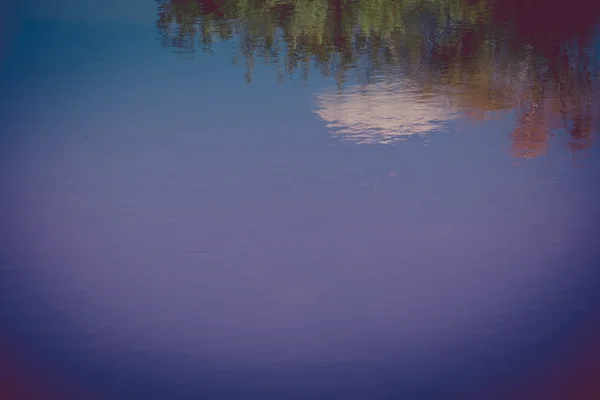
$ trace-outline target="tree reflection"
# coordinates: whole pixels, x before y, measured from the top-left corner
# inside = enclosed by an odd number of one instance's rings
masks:
[[[424,127],[435,128],[441,116],[461,110],[471,117],[486,118],[499,111],[515,110],[518,122],[511,135],[514,156],[533,158],[545,153],[553,130],[569,131],[569,147],[575,151],[588,147],[599,124],[598,93],[598,66],[590,45],[598,7],[583,0],[572,0],[567,8],[550,0],[497,0],[493,1],[475,0],[157,0],[159,9],[157,25],[163,45],[186,53],[211,52],[217,41],[231,40],[238,46],[233,62],[245,62],[246,80],[251,82],[254,64],[262,62],[273,67],[279,80],[297,73],[306,81],[313,69],[336,80],[340,98],[331,93],[321,95],[319,115],[340,132],[362,142],[388,143],[407,134],[423,132]],[[411,106],[406,116],[421,112],[420,129],[399,120],[397,116],[403,109],[401,103],[417,101],[422,106],[429,95],[437,100],[428,102],[430,107],[438,107],[442,98],[448,112],[432,114],[419,106]],[[373,115],[368,115],[360,99],[359,86],[371,95],[370,104],[388,102],[377,105]],[[363,110],[346,121],[339,116],[357,108]],[[385,85],[385,79],[410,83],[411,91],[407,92],[405,84]],[[387,125],[374,125],[370,120],[387,120]],[[391,87],[404,93],[390,94]],[[378,95],[374,92],[384,87],[386,92]]]

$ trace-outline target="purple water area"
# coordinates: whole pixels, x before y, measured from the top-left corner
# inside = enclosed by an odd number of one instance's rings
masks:
[[[593,140],[598,134],[598,39],[592,20],[583,31],[568,31],[545,47],[529,39],[528,31],[506,24],[504,15],[486,7],[470,18],[460,6],[444,21],[441,1],[412,2],[393,22],[363,3],[289,1],[273,9],[259,2],[243,10],[235,2],[163,1],[96,10],[92,1],[44,6],[33,0],[22,7],[10,56],[5,58],[0,86],[0,329],[30,361],[52,369],[60,381],[111,398],[380,398],[459,399],[526,380],[567,353],[598,310],[598,180],[600,153]]]

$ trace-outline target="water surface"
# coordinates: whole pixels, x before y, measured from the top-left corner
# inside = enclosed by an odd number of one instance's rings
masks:
[[[571,353],[598,313],[598,179],[600,155],[594,140],[599,132],[599,34],[597,10],[575,2],[568,12],[548,6],[540,16],[516,2],[433,1],[207,1],[110,2],[102,9],[93,1],[72,3],[65,0],[51,6],[32,1],[22,6],[2,67],[0,179],[4,195],[0,201],[0,316],[3,334],[35,365],[52,365],[57,380],[109,398],[376,398],[447,399],[488,398],[500,389],[530,381]]]

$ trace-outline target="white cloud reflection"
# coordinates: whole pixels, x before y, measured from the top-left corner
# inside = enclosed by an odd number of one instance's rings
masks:
[[[410,135],[421,135],[436,131],[444,130],[448,121],[454,120],[460,116],[457,110],[451,106],[449,96],[443,94],[427,95],[403,81],[393,83],[375,83],[351,87],[342,91],[333,90],[322,93],[317,96],[317,108],[314,112],[325,122],[335,136],[340,136],[342,140],[360,144],[388,144],[403,140]]]

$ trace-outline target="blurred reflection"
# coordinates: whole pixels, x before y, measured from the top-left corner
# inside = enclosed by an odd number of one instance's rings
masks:
[[[359,144],[390,144],[413,134],[424,134],[432,131],[444,129],[444,123],[459,116],[451,105],[449,96],[445,95],[429,96],[421,93],[407,85],[392,83],[377,83],[356,87],[352,87],[342,91],[333,91],[317,95],[318,105],[317,114],[328,123],[327,127],[332,128],[334,133],[341,135],[344,140]]]
[[[554,131],[567,133],[570,148],[575,151],[587,148],[599,126],[599,90],[598,59],[593,50],[593,34],[600,6],[583,0],[573,0],[565,10],[564,3],[536,0],[524,2],[512,0],[157,0],[159,9],[157,26],[164,46],[192,54],[198,48],[211,53],[214,42],[232,39],[237,47],[233,62],[245,62],[247,82],[251,82],[254,65],[259,60],[273,67],[280,82],[287,75],[297,74],[308,81],[311,69],[336,79],[338,90],[318,95],[318,115],[347,140],[360,143],[388,143],[411,134],[443,129],[447,121],[460,115],[484,120],[498,111],[516,112],[516,123],[511,133],[513,154],[517,157],[534,158],[545,153]]]

